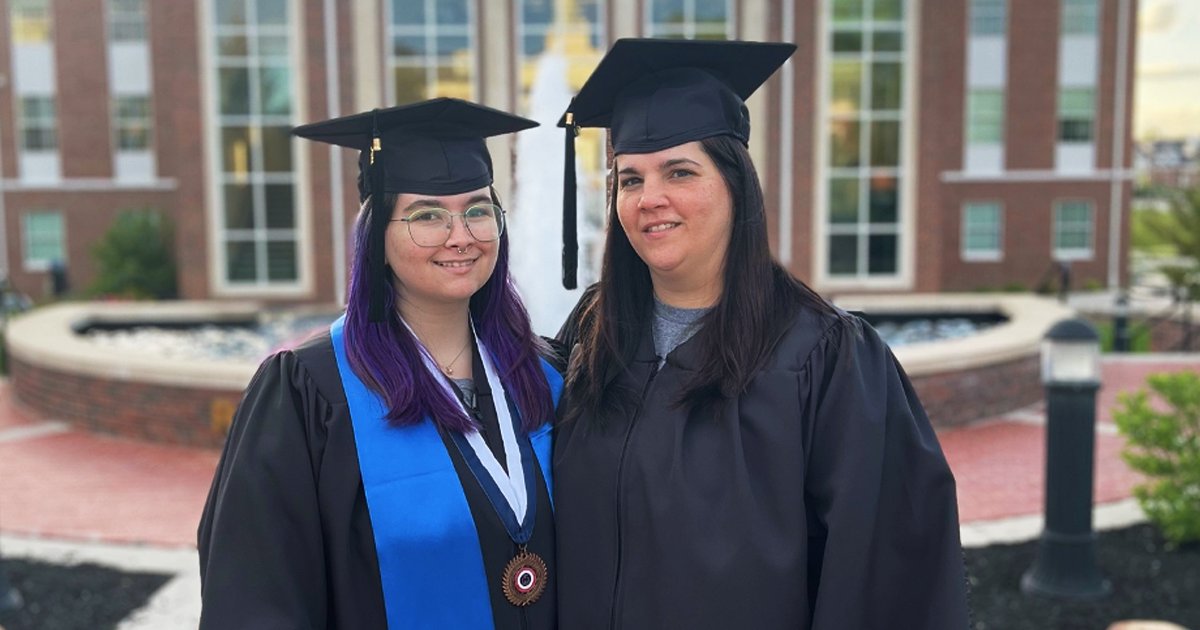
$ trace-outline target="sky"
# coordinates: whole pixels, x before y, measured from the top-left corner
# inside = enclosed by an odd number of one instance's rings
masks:
[[[1140,0],[1139,9],[1134,116],[1134,132],[1136,140],[1200,137],[1200,0]]]

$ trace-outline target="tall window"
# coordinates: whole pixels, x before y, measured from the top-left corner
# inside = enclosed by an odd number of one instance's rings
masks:
[[[46,270],[54,261],[66,262],[65,234],[63,215],[58,211],[36,211],[25,214],[22,219],[23,253],[24,267],[28,270],[35,271]]]
[[[1054,212],[1054,259],[1059,260],[1070,260],[1091,259],[1093,254],[1094,210],[1092,201],[1080,200],[1056,202]]]
[[[1002,208],[998,202],[969,202],[963,205],[962,222],[962,256],[965,261],[991,261],[1000,260],[1002,256]]]
[[[51,21],[49,0],[10,0],[11,20],[11,28],[13,35],[13,42],[17,44],[48,43],[51,38]]]
[[[57,150],[57,125],[55,100],[53,96],[24,96],[19,99],[19,122],[21,146],[24,151],[50,151]]]
[[[996,89],[973,89],[968,92],[967,107],[967,139],[970,144],[994,144],[1003,142],[1004,126],[1004,94],[1002,90]]]
[[[140,42],[146,40],[146,11],[145,0],[109,0],[109,36],[112,41],[123,42]]]
[[[734,25],[732,4],[731,0],[647,0],[645,5],[646,15],[646,32],[648,37],[724,40],[732,38]]]
[[[473,3],[469,0],[392,0],[390,27],[388,34],[391,48],[391,65],[394,104],[403,104],[440,96],[456,97],[466,99],[473,98],[474,67],[473,16]]]
[[[115,145],[119,151],[132,151],[149,150],[151,146],[151,125],[149,97],[142,95],[136,96],[117,96],[114,100],[114,112],[115,122],[114,129],[116,137]]]
[[[972,0],[970,7],[970,33],[975,36],[1004,35],[1006,31],[1006,0]]]
[[[225,280],[230,286],[248,285],[293,284],[298,280],[297,223],[294,201],[293,151],[289,131],[293,124],[290,43],[290,13],[288,0],[216,0],[215,19],[217,89],[221,184],[220,205],[220,237]]]
[[[902,0],[826,0],[830,18],[829,95],[826,124],[829,149],[826,158],[828,272],[832,277],[894,277],[899,273],[900,192],[904,169],[901,144],[904,103],[904,6]]]
[[[1062,13],[1061,30],[1063,34],[1080,35],[1096,35],[1098,22],[1098,9],[1097,0],[1062,0]]]
[[[1095,98],[1095,90],[1090,87],[1062,87],[1059,92],[1058,105],[1059,131],[1058,131],[1059,141],[1065,143],[1087,143],[1092,141],[1094,136]]]

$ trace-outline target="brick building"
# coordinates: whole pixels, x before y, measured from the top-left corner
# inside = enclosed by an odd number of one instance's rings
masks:
[[[577,87],[613,38],[629,36],[670,36],[793,41],[799,52],[750,103],[754,128],[751,146],[765,184],[774,250],[796,274],[825,292],[966,290],[1034,285],[1057,260],[1072,261],[1076,283],[1119,284],[1126,276],[1135,0],[227,0],[0,0],[0,225],[4,233],[0,262],[17,289],[41,296],[50,264],[62,260],[76,289],[92,280],[90,248],[123,208],[158,208],[174,221],[181,297],[204,299],[250,298],[284,302],[330,302],[344,291],[346,233],[356,208],[354,155],[288,138],[290,125],[436,95],[460,96],[512,111],[525,111],[534,62],[551,49],[567,56],[567,82]],[[512,188],[513,142],[508,138],[493,145],[501,194]],[[581,152],[593,187],[603,185],[602,136]],[[585,211],[602,216],[599,200]]]

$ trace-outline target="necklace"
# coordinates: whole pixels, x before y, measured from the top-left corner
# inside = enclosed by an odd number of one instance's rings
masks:
[[[443,372],[448,375],[453,375],[454,371],[453,366],[470,345],[470,337],[467,342],[451,361],[446,364],[441,366]]]

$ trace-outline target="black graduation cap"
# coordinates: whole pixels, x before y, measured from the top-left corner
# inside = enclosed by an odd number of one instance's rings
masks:
[[[371,281],[369,319],[373,322],[384,321],[383,302],[384,291],[390,290],[385,275],[384,235],[391,217],[391,209],[382,207],[385,193],[409,193],[433,195],[454,195],[489,186],[493,180],[492,162],[485,141],[486,137],[515,132],[538,126],[537,122],[460,99],[438,98],[417,103],[356,114],[300,126],[291,131],[299,137],[360,150],[358,188],[361,201],[372,198],[368,257]]]
[[[567,128],[564,200],[564,287],[574,289],[576,267],[574,139],[579,127],[608,127],[614,153],[647,153],[714,136],[729,135],[748,145],[751,126],[745,101],[795,52],[795,44],[741,41],[704,41],[669,39],[622,39],[617,40],[575,96],[559,125]]]

